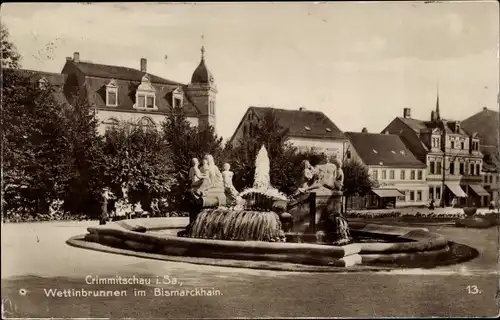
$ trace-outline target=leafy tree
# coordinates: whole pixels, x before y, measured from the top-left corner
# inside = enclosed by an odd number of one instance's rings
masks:
[[[133,123],[125,122],[114,128],[107,130],[105,134],[102,148],[103,156],[100,165],[101,169],[100,176],[102,176],[104,185],[108,186],[119,199],[123,198],[122,187],[127,187],[129,200],[132,203],[140,202],[145,210],[149,210],[152,200],[164,197],[169,193],[174,182],[174,171],[171,157],[172,153],[163,139],[162,134],[154,129],[145,129]]]
[[[21,57],[13,43],[9,41],[9,32],[6,26],[2,23],[0,23],[0,30],[1,52],[1,68],[20,68],[20,63]]]
[[[175,175],[176,182],[171,191],[169,197],[169,202],[178,208],[183,208],[185,192],[190,188],[189,173],[191,165],[191,159],[196,158],[200,160],[207,154],[211,154],[215,159],[220,161],[220,156],[222,152],[222,138],[218,137],[213,127],[204,128],[194,127],[190,124],[181,108],[175,108],[166,118],[162,125],[164,139],[168,145],[172,156],[172,164]]]
[[[375,183],[369,174],[368,169],[363,163],[359,161],[354,159],[344,161],[342,168],[344,175],[344,183],[343,192],[347,202],[348,199],[355,196],[364,196],[368,194],[375,185]]]
[[[79,214],[87,214],[96,217],[100,214],[100,202],[104,185],[103,172],[103,157],[102,148],[103,142],[97,131],[99,124],[98,120],[84,95],[80,94],[80,90],[76,89],[73,93],[71,100],[72,104],[65,109],[66,133],[68,141],[67,157],[68,173],[68,181],[66,193],[64,200],[64,206],[67,211]]]
[[[63,196],[67,179],[66,155],[68,140],[65,134],[64,105],[57,101],[54,96],[54,87],[49,84],[40,86],[36,77],[31,73],[20,70],[10,69],[3,69],[3,112],[1,121],[4,154],[3,161],[4,181],[3,188],[7,211],[15,209],[20,210],[34,214],[39,213],[44,214],[48,213],[50,204],[55,200],[60,200]]]

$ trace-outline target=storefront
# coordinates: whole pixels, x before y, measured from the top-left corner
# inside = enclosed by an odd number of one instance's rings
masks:
[[[477,184],[471,184],[467,187],[473,192],[469,192],[469,201],[468,205],[470,205],[480,207],[487,207],[490,201],[490,197],[491,196],[481,185]]]
[[[372,190],[372,192],[368,195],[367,204],[367,208],[371,209],[396,208],[396,199],[405,195],[397,189],[393,188],[377,188]]]
[[[443,200],[445,204],[445,206],[465,206],[467,203],[467,194],[462,188],[458,182],[459,181],[455,182],[446,182],[445,185],[446,187],[444,191],[444,195]],[[456,199],[456,201],[455,202],[452,200]]]

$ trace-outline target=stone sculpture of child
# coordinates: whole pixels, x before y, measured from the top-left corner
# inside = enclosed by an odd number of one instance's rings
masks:
[[[223,166],[224,171],[222,173],[223,182],[224,186],[224,190],[229,203],[234,203],[236,200],[238,196],[238,192],[234,186],[232,181],[234,174],[230,169],[230,165],[226,162]]]

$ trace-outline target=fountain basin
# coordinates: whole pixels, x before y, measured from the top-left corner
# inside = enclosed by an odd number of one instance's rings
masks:
[[[100,244],[107,247],[127,250],[131,252],[141,252],[159,255],[193,257],[247,261],[266,261],[318,266],[351,267],[355,265],[401,267],[434,266],[441,263],[450,253],[450,244],[442,235],[430,232],[424,228],[415,228],[359,223],[354,223],[350,225],[354,238],[364,237],[364,241],[341,246],[327,245],[312,243],[303,243],[219,240],[177,237],[175,232],[180,229],[182,223],[167,223],[170,218],[142,219],[126,220],[106,225],[87,228],[88,232],[84,237],[83,242]],[[366,242],[371,237],[375,242]],[[385,242],[395,238],[394,242]],[[80,242],[79,247],[86,247]],[[67,243],[72,244],[71,238]],[[384,242],[377,241],[384,238]],[[305,234],[304,238],[311,237]]]

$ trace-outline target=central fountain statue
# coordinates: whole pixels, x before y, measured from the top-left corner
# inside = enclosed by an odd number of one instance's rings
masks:
[[[229,171],[230,165],[226,163],[222,173],[217,168],[211,155],[205,156],[201,170],[198,166],[198,161],[193,158],[193,166],[190,172],[192,179],[191,199],[195,199],[194,214],[190,216],[190,223],[186,230],[182,231],[178,235],[196,238],[227,240],[246,240],[282,242],[286,241],[285,231],[290,231],[298,212],[289,207],[290,199],[271,185],[270,176],[270,160],[266,149],[263,145],[257,155],[255,165],[255,173],[253,186],[239,193],[232,184],[233,173]],[[316,201],[314,208],[308,207],[304,210],[299,210],[298,215],[310,215],[311,209],[319,213],[318,234],[323,233],[322,242],[341,243],[349,242],[350,237],[347,223],[340,214],[340,198],[342,194],[343,175],[339,165],[330,163],[313,167],[307,162],[304,169],[304,183],[298,190],[295,196],[302,196],[314,193]]]

